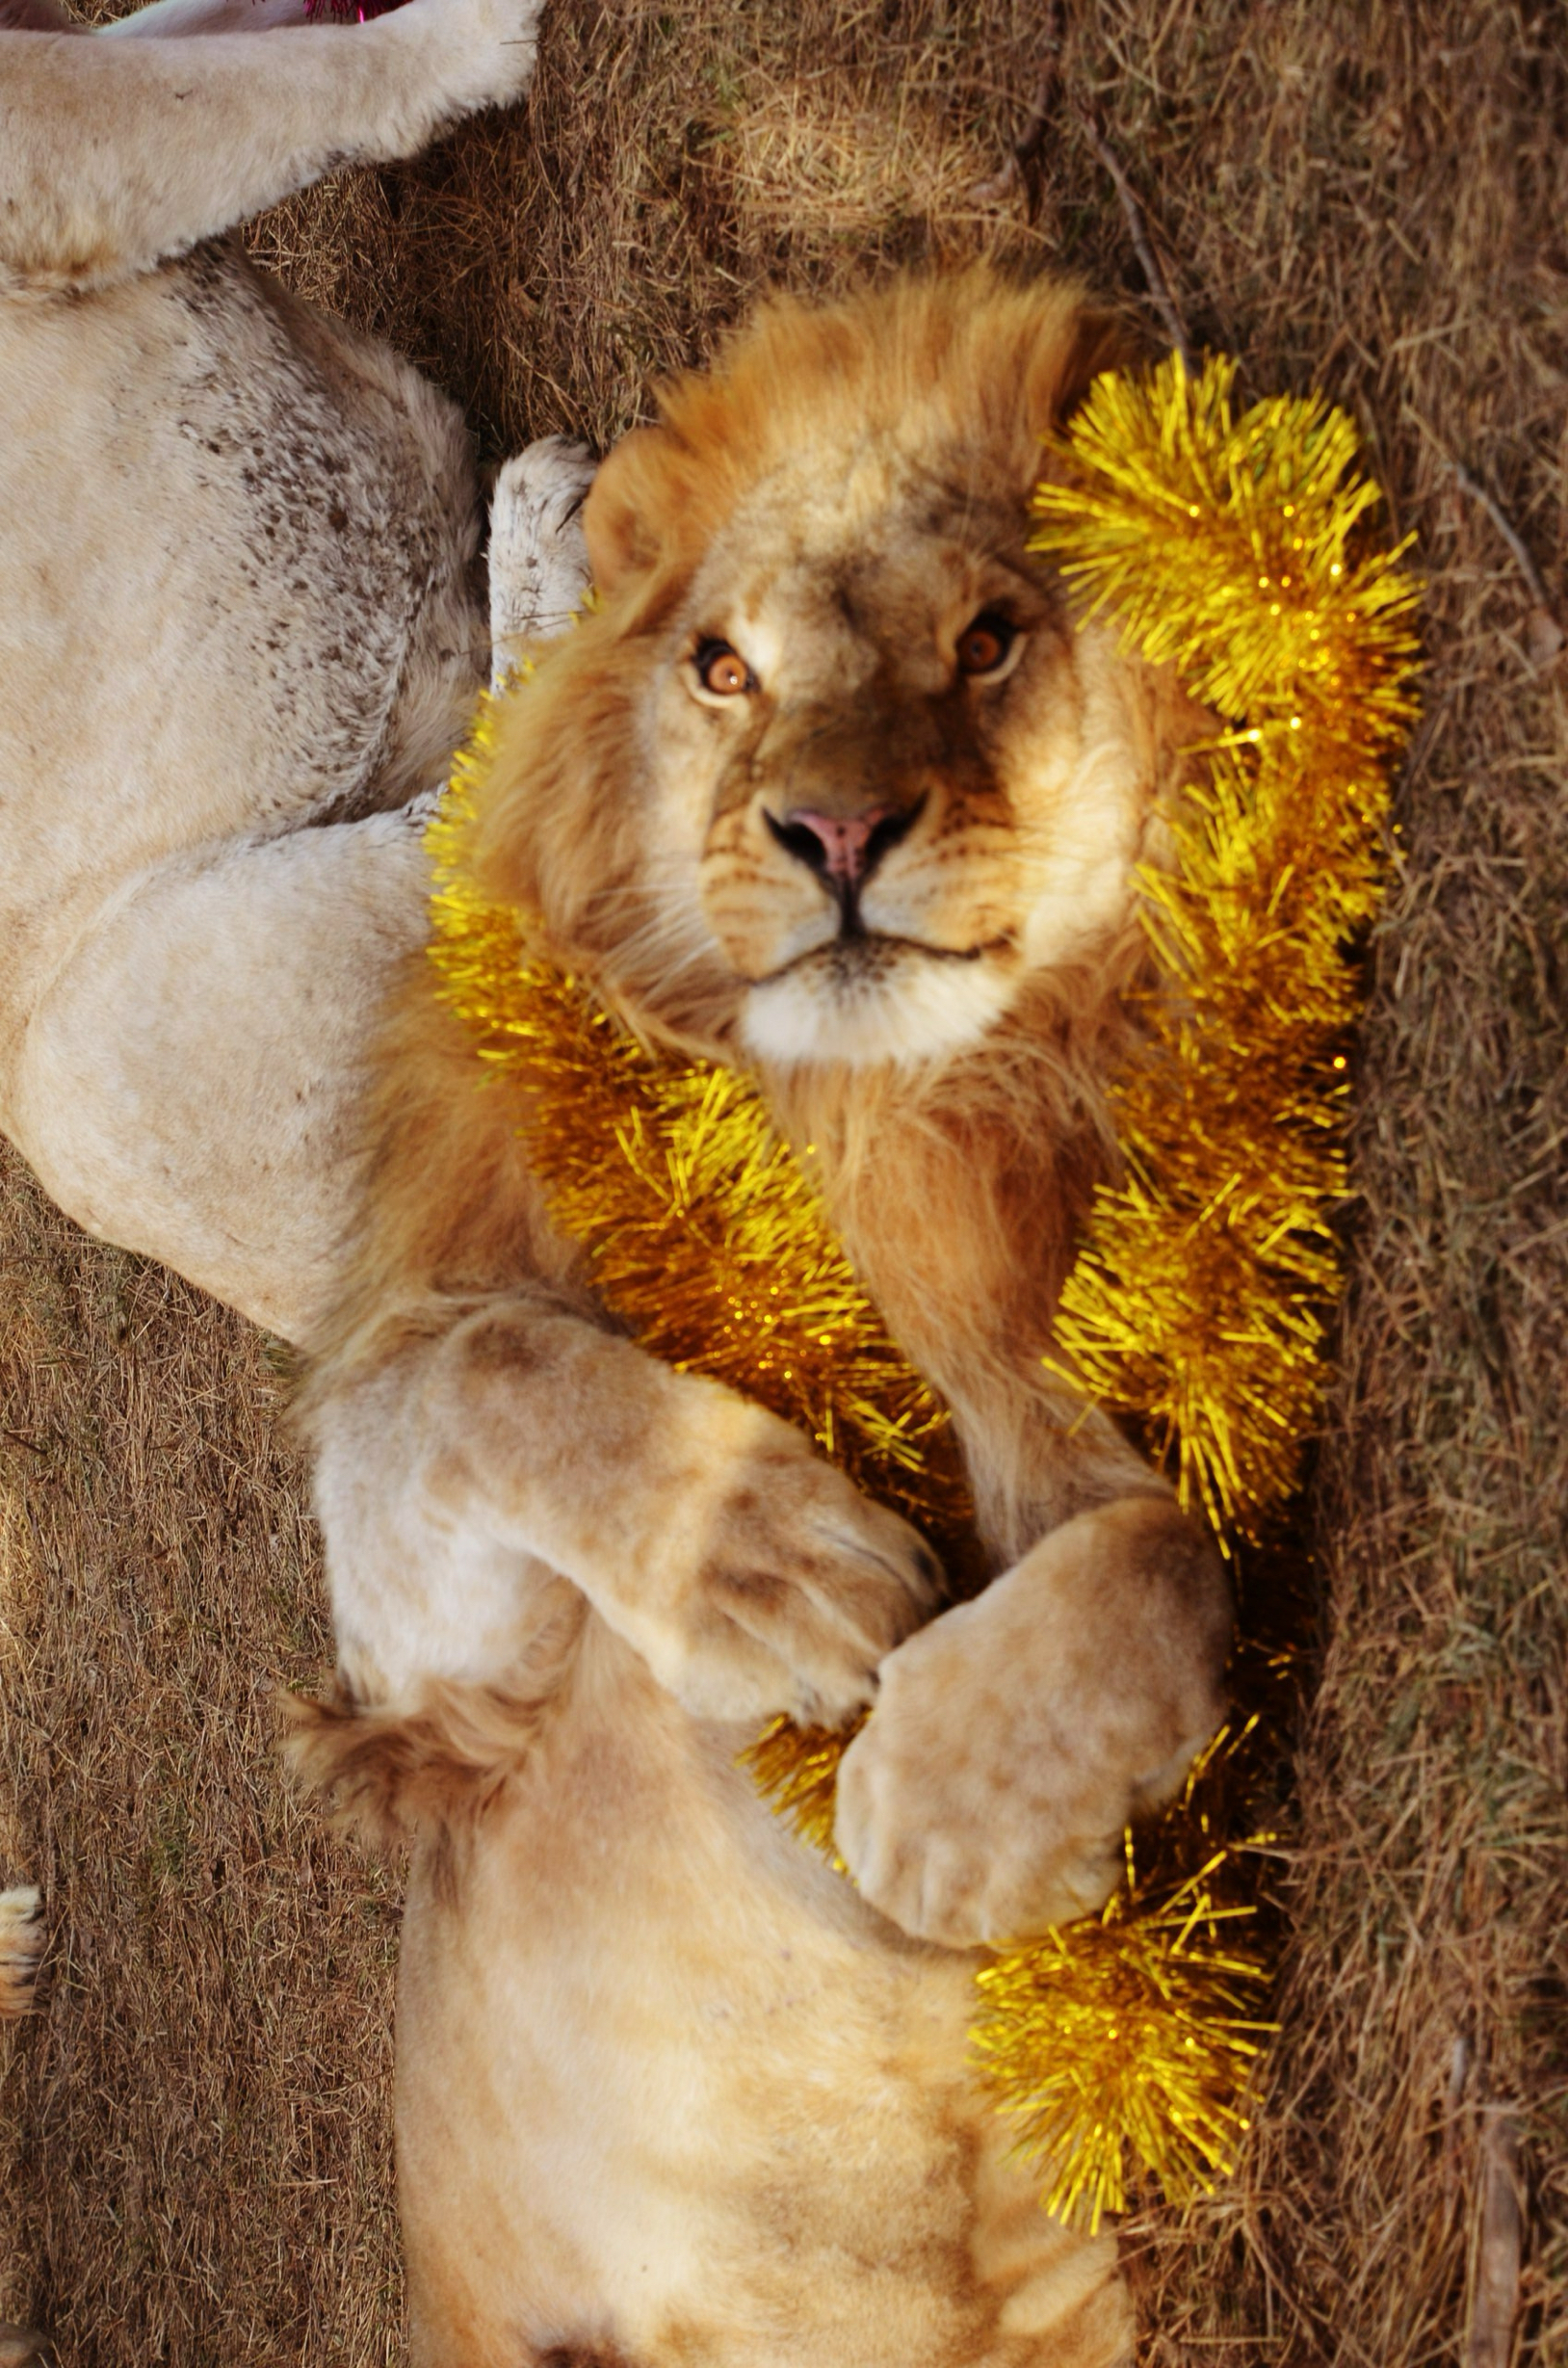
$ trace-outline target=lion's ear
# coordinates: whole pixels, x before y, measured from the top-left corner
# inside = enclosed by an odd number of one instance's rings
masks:
[[[630,579],[649,571],[680,542],[686,488],[681,448],[668,431],[653,426],[631,430],[614,449],[597,472],[582,515],[594,586],[601,594],[611,596]]]
[[[1113,314],[1086,303],[1071,284],[1045,291],[1030,322],[1027,340],[1015,362],[1012,457],[1026,490],[1056,466],[1049,457],[1050,444],[1084,400],[1097,375],[1129,361],[1135,348],[1124,324]]]
[[[1029,434],[1035,443],[1058,433],[1084,400],[1096,376],[1130,359],[1132,345],[1125,326],[1113,313],[1084,303],[1075,289],[1057,291],[1056,303],[1037,327],[1024,371],[1023,397]]]
[[[1125,324],[1110,311],[1084,304],[1079,308],[1061,355],[1060,370],[1052,406],[1051,427],[1064,423],[1084,400],[1097,375],[1126,363],[1132,356],[1133,345]]]

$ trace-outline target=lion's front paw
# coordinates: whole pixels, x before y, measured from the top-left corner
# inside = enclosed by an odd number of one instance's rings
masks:
[[[745,1454],[725,1460],[717,1485],[692,1508],[695,1525],[680,1541],[680,1580],[654,1591],[626,1626],[656,1675],[694,1715],[730,1721],[760,1720],[782,1711],[807,1721],[834,1724],[871,1698],[883,1657],[930,1612],[941,1575],[931,1551],[902,1518],[868,1500],[788,1425],[749,1408],[755,1433]]]
[[[532,77],[536,58],[538,22],[544,0],[406,0],[406,5],[393,10],[388,23],[408,19],[402,36],[429,34],[429,57],[436,88],[448,95],[448,104],[464,112],[484,105],[508,106],[522,94]]]
[[[1121,1864],[1121,1834],[1130,1816],[1169,1797],[1224,1711],[1220,1681],[1231,1628],[1228,1592],[1217,1558],[1166,1499],[1127,1499],[1066,1522],[976,1601],[954,1608],[899,1647],[883,1665],[876,1706],[839,1771],[837,1844],[865,1897],[909,1934],[955,1947],[1024,1937],[1101,1906]]]
[[[507,461],[498,475],[491,502],[488,563],[493,687],[499,687],[516,663],[519,645],[527,639],[554,634],[563,628],[582,602],[590,576],[581,513],[598,463],[587,447],[559,436],[541,438]]]

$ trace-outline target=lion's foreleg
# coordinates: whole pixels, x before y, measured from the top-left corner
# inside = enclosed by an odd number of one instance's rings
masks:
[[[310,1416],[319,1450],[316,1483],[344,1677],[361,1701],[414,1704],[430,1679],[504,1684],[526,1631],[527,1596],[551,1572],[569,1578],[669,1689],[699,1716],[754,1721],[781,1709],[837,1718],[872,1695],[877,1664],[929,1604],[937,1571],[927,1548],[900,1518],[867,1501],[789,1425],[711,1381],[674,1373],[545,1292],[470,1312],[442,1338],[418,1342],[372,1376],[339,1385]]]
[[[114,283],[225,230],[347,162],[390,160],[415,152],[444,124],[476,107],[515,97],[532,72],[538,0],[409,0],[409,5],[368,24],[141,39],[87,39],[41,32],[6,33],[0,51],[0,287],[85,288]]]

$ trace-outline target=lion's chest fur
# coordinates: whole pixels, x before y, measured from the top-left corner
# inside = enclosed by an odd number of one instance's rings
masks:
[[[765,1809],[733,1758],[744,1735],[698,1727],[652,1685],[627,1649],[592,1622],[574,1684],[529,1767],[485,1825],[483,1848],[417,1865],[405,1928],[400,2043],[400,2144],[414,2309],[438,2359],[459,2327],[480,2359],[505,2326],[542,2349],[594,2340],[641,2364],[716,2356],[729,2368],[776,2368],[802,2357],[840,2368],[902,2359],[1098,2367],[1118,2357],[1122,2318],[1111,2245],[1065,2238],[1039,2215],[1029,2181],[1002,2165],[1005,2136],[965,2070],[971,1961],[903,1940]]]

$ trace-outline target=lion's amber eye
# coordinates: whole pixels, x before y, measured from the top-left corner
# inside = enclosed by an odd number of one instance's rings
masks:
[[[979,676],[992,672],[1005,662],[1016,637],[1016,629],[1006,618],[996,612],[986,611],[977,616],[959,636],[956,645],[956,655],[959,671],[966,675]]]
[[[730,645],[718,640],[701,643],[694,657],[698,678],[704,689],[717,696],[729,697],[743,694],[755,687],[755,682],[747,664]]]

